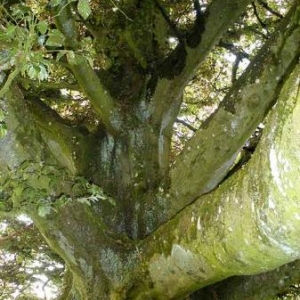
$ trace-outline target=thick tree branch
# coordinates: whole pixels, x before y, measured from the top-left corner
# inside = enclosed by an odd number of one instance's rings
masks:
[[[183,43],[183,38],[181,33],[179,31],[175,23],[171,21],[168,15],[164,9],[161,5],[159,1],[160,0],[156,0],[154,1],[156,6],[170,28],[174,35],[178,38],[179,42]]]
[[[230,1],[214,0],[205,13],[206,14],[200,17],[205,19],[204,30],[199,38],[199,43],[192,48],[186,46],[182,49],[183,46],[181,42],[170,55],[170,56],[162,66],[162,68],[169,68],[163,76],[169,79],[159,79],[157,90],[159,94],[161,84],[166,91],[165,94],[172,96],[166,98],[164,106],[169,107],[182,92],[186,84],[194,75],[199,66],[204,60],[209,52],[218,42],[221,36],[238,17],[241,13],[251,1],[247,0],[239,1]],[[178,61],[183,60],[181,69],[174,72],[174,68],[178,68],[178,65],[174,63],[176,56]],[[158,111],[158,119],[165,110],[162,108],[162,112]],[[154,106],[163,106],[157,102]],[[220,11],[224,12],[220,16]],[[167,63],[169,59],[171,63]]]
[[[242,59],[246,58],[247,59],[251,58],[250,57],[250,55],[246,52],[243,50],[238,48],[238,47],[231,43],[225,42],[222,40],[221,39],[217,46],[224,48],[228,50],[235,55],[241,58]]]
[[[155,89],[149,109],[150,122],[155,129],[160,131],[160,135],[159,152],[162,156],[166,153],[170,143],[170,137],[172,134],[173,125],[175,121],[182,102],[182,93],[187,83],[193,76],[210,51],[218,42],[223,33],[227,31],[228,27],[232,24],[251,1],[249,0],[236,0],[232,1],[214,0],[207,10],[204,17],[205,18],[204,31],[198,44],[193,49],[180,43],[167,60],[162,64],[163,71],[158,70],[159,76],[156,83]],[[162,168],[168,169],[169,161],[168,160]],[[220,16],[220,11],[224,12]],[[163,158],[161,161],[165,161]]]
[[[109,299],[108,293],[109,289],[114,290],[116,295],[122,290],[122,284],[128,284],[127,280],[130,275],[129,271],[138,261],[134,254],[135,250],[130,254],[133,260],[129,265],[123,264],[121,256],[126,257],[130,250],[135,249],[134,244],[124,242],[122,237],[113,234],[102,222],[98,213],[89,206],[75,201],[70,201],[66,205],[62,206],[58,209],[54,219],[48,218],[49,219],[42,218],[32,211],[30,215],[51,248],[63,258],[69,271],[72,272],[72,277],[69,273],[67,279],[69,284],[73,283],[72,290],[72,295],[78,294],[80,299]],[[110,259],[115,260],[116,263],[111,272],[107,269]],[[89,242],[89,251],[87,251],[87,244],[82,242],[84,240]],[[94,273],[98,275],[93,278]],[[87,291],[86,286],[90,287]]]
[[[266,29],[267,26],[260,17],[255,4],[256,3],[252,2],[252,6],[254,13],[255,16],[262,28]]]
[[[72,52],[67,55],[68,61],[75,76],[79,84],[82,88],[89,99],[94,109],[99,116],[101,121],[105,127],[111,134],[115,134],[121,130],[122,121],[122,117],[120,112],[116,106],[113,99],[110,95],[109,92],[102,84],[94,70],[91,67],[87,59],[80,55],[78,55]]]
[[[67,54],[67,60],[76,79],[81,87],[88,97],[94,109],[99,116],[103,124],[110,133],[115,134],[120,131],[121,125],[121,116],[115,105],[114,101],[109,92],[103,85],[85,57],[76,53],[80,46],[78,41],[79,37],[78,30],[71,9],[70,4],[65,0],[53,8],[53,12],[56,22],[57,28],[65,35],[65,47],[73,50]]]
[[[54,6],[50,6],[55,22],[56,26],[64,36],[65,37],[65,41],[64,42],[67,49],[77,50],[79,47],[79,36],[77,26],[71,8],[71,4],[68,0],[63,0],[58,4]]]
[[[189,129],[190,130],[194,132],[195,132],[198,130],[190,124],[185,121],[181,119],[177,118],[176,121],[176,123],[179,123],[183,125]]]
[[[5,123],[7,124],[8,131],[6,136],[0,139],[0,150],[1,154],[0,159],[0,167],[3,177],[6,172],[17,167],[25,160],[40,160],[43,155],[43,145],[39,145],[39,134],[37,129],[34,124],[34,121],[26,102],[24,100],[23,94],[16,84],[13,83],[10,87],[8,91],[0,102],[1,106],[6,113]]]
[[[233,54],[237,57],[236,58],[232,68],[232,77],[231,75],[232,80],[231,80],[233,84],[236,81],[237,77],[237,73],[240,62],[245,58],[249,59],[250,55],[241,49],[240,49],[234,45],[235,44],[225,42],[221,40],[218,45],[219,46],[224,48],[228,50]]]
[[[90,206],[74,201],[58,207],[56,212],[44,219],[31,211],[34,221],[53,249],[63,257],[77,281],[78,291],[84,299],[109,299],[108,291],[117,298],[130,299],[180,299],[197,289],[235,275],[249,275],[267,271],[294,260],[300,258],[299,241],[300,222],[299,211],[299,164],[300,150],[299,130],[300,108],[299,77],[299,65],[286,82],[279,97],[279,101],[268,120],[261,143],[250,162],[212,193],[203,196],[182,211],[175,217],[142,241],[131,241],[114,233],[101,221],[106,211],[100,202]],[[88,250],[82,240],[87,241],[90,246]],[[160,197],[171,197],[162,192]],[[88,285],[89,289],[83,288]]]
[[[142,280],[135,285],[129,296],[145,298],[157,295],[164,295],[165,299],[182,299],[187,293],[234,275],[249,275],[268,271],[287,263],[300,258],[299,237],[300,228],[299,205],[300,186],[298,182],[299,174],[298,166],[300,154],[299,128],[300,108],[299,75],[299,65],[286,83],[280,95],[279,102],[269,118],[258,150],[246,167],[232,177],[212,193],[203,196],[182,211],[173,219],[161,227],[153,234],[144,240],[138,247],[142,264]],[[188,178],[184,183],[189,184]]]
[[[261,50],[257,56],[224,99],[222,104],[212,117],[203,124],[194,137],[190,140],[173,168],[171,175],[172,184],[171,193],[177,200],[172,202],[171,216],[199,196],[215,188],[222,180],[231,166],[236,155],[275,102],[285,78],[298,63],[300,52],[300,27],[297,23],[299,18],[297,11],[300,1],[296,0],[295,4],[274,35]],[[182,184],[182,176],[188,179],[189,185]],[[197,171],[201,172],[201,177]]]
[[[35,123],[36,123],[43,139],[53,155],[62,166],[67,168],[73,175],[78,174],[83,174],[85,169],[89,167],[88,163],[90,158],[89,151],[90,141],[92,140],[92,136],[88,135],[88,131],[84,132],[84,131],[72,126],[65,121],[53,110],[44,103],[38,99],[33,98],[29,100],[31,113],[33,114]]]

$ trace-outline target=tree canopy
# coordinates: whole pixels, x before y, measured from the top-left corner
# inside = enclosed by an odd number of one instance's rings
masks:
[[[37,297],[59,297],[63,299],[217,299],[286,299],[297,292],[299,278],[300,188],[299,184],[300,156],[299,128],[300,112],[300,0],[258,0],[105,0],[14,0],[0,2],[0,214],[2,221],[0,229],[1,299],[33,299]],[[34,296],[35,289],[44,289],[43,296]]]

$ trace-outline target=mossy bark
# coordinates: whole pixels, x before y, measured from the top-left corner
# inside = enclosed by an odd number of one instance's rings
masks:
[[[46,219],[31,215],[49,243],[65,260],[73,275],[73,282],[82,299],[100,298],[105,299],[180,299],[195,290],[234,275],[250,275],[267,271],[299,258],[298,238],[300,229],[299,206],[298,164],[299,158],[298,132],[300,115],[300,102],[298,88],[299,68],[297,68],[282,90],[278,104],[268,118],[268,122],[260,145],[249,163],[212,193],[203,196],[149,236],[142,240],[131,240],[114,232],[102,221],[101,204],[90,206],[73,201],[53,211]]]
[[[226,100],[218,111],[192,139],[170,173],[170,143],[173,124],[179,109],[183,87],[230,22],[225,20],[236,17],[249,1],[217,1],[213,2],[205,18],[207,23],[202,37],[197,44],[174,53],[184,54],[184,59],[169,73],[155,73],[152,78],[141,85],[140,98],[129,107],[119,105],[98,79],[95,72],[83,57],[69,55],[68,60],[74,76],[83,90],[90,99],[102,123],[97,132],[82,132],[79,127],[70,126],[38,99],[27,101],[17,85],[11,86],[4,105],[8,113],[9,134],[0,141],[2,196],[8,210],[24,211],[29,214],[51,248],[63,258],[68,269],[67,280],[68,288],[64,290],[63,298],[72,299],[181,299],[198,289],[235,275],[249,275],[264,272],[300,258],[298,239],[300,228],[299,198],[300,188],[298,184],[300,150],[299,137],[300,104],[299,93],[299,0],[280,28],[278,40],[275,35],[267,46],[269,56],[261,55],[236,85],[231,95],[236,95],[236,101]],[[249,163],[219,186],[221,180],[231,166],[232,158],[280,94],[278,103],[269,116],[262,140]],[[221,9],[221,22],[216,26],[215,20]],[[63,14],[58,16],[59,26],[64,26]],[[198,147],[200,142],[206,142],[201,151]],[[228,2],[235,3],[237,13]],[[62,28],[62,32],[68,37],[69,33]],[[221,138],[212,139],[212,133]],[[77,43],[73,44],[68,45],[76,49]],[[81,67],[87,74],[82,74]]]

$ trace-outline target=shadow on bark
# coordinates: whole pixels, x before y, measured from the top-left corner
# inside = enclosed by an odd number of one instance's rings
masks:
[[[250,276],[235,276],[215,284],[206,287],[193,293],[185,300],[261,300],[276,299],[276,295],[283,295],[288,292],[289,288],[294,284],[300,281],[300,259],[271,271],[256,275]]]

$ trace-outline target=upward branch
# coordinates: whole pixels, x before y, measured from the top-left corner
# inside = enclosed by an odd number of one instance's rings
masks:
[[[300,37],[299,14],[296,9],[300,7],[300,0],[296,0],[294,5],[273,36],[261,50],[245,72],[236,83],[228,94],[219,108],[211,118],[204,123],[196,134],[189,142],[175,165],[171,175],[172,185],[171,190],[178,200],[172,202],[172,214],[180,210],[199,196],[212,190],[220,183],[230,168],[236,155],[275,102],[285,80],[289,73],[297,66],[300,54]],[[186,178],[188,184],[182,182],[182,175]]]
[[[89,143],[92,137],[88,132],[84,133],[77,128],[69,125],[53,110],[43,102],[36,98],[29,99],[29,107],[43,139],[53,155],[60,164],[62,166],[67,168],[71,174],[82,174],[87,167]],[[84,159],[84,155],[86,155],[87,159]]]
[[[65,48],[72,50],[67,54],[67,59],[73,73],[78,82],[88,97],[94,109],[99,116],[104,126],[110,133],[114,134],[120,130],[121,117],[119,112],[116,107],[113,99],[98,77],[86,58],[76,52],[80,47],[78,30],[70,6],[67,1],[61,1],[61,3],[52,8],[57,28],[62,32],[65,38]]]
[[[210,51],[219,41],[221,36],[245,9],[252,0],[214,0],[207,10],[204,14],[197,13],[198,16],[193,30],[190,35],[186,43],[179,43],[178,45],[161,66],[158,71],[160,79],[158,81],[156,89],[153,98],[153,123],[159,124],[163,121],[164,116],[168,114],[169,123],[174,122],[182,100],[181,96],[187,83],[193,76],[198,69],[200,64],[204,61]],[[196,10],[199,10],[199,6],[195,5]]]
[[[137,245],[143,276],[139,275],[139,280],[131,290],[130,296],[135,299],[156,298],[155,295],[161,295],[161,299],[182,299],[188,293],[228,277],[236,275],[251,275],[274,269],[279,266],[300,258],[299,245],[299,236],[300,224],[298,212],[300,187],[298,183],[299,173],[298,167],[299,157],[299,149],[298,128],[300,113],[300,99],[297,89],[299,85],[299,64],[285,83],[276,106],[269,117],[259,150],[243,171],[237,173],[213,192],[203,196],[187,207],[171,220],[163,225],[156,231]],[[189,179],[183,179],[186,174],[180,174],[183,182],[189,187]]]
[[[160,136],[159,149],[159,153],[168,153],[168,148],[170,144],[170,138],[172,135],[173,126],[179,111],[182,101],[182,97],[183,91],[186,85],[198,69],[200,64],[203,62],[213,47],[218,43],[221,36],[238,17],[241,13],[251,1],[249,0],[214,0],[208,9],[204,16],[198,12],[196,28],[198,29],[193,31],[195,35],[200,35],[193,41],[198,43],[192,43],[194,48],[192,48],[181,41],[178,45],[158,70],[158,77],[151,103],[149,107],[151,124],[154,128],[159,130]],[[169,165],[167,160],[162,160],[167,162],[161,167],[167,169]]]
[[[113,99],[107,90],[103,85],[99,79],[95,72],[91,67],[87,59],[80,55],[70,52],[67,56],[68,61],[73,72],[79,84],[82,88],[85,93],[88,97],[94,109],[100,118],[100,120],[104,126],[110,134],[115,134],[120,131],[120,127],[122,120],[121,115],[114,103]]]

